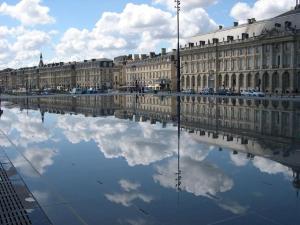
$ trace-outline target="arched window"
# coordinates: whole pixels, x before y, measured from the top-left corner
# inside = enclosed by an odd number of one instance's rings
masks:
[[[272,76],[272,88],[273,92],[276,88],[279,88],[279,75],[276,71]]]
[[[244,86],[244,74],[240,74],[239,77],[239,84],[240,88],[243,88]]]
[[[260,76],[259,78],[259,73],[258,73],[256,74],[255,75],[255,88],[256,88],[260,89],[261,83]]]
[[[190,88],[190,77],[188,76],[186,76],[186,87],[189,88]]]
[[[270,85],[269,82],[269,74],[268,73],[264,73],[263,76],[263,87],[262,88],[264,92]]]
[[[216,88],[222,88],[223,85],[222,80],[222,76],[220,73],[218,76],[217,85],[218,87]]]
[[[225,87],[229,87],[229,76],[227,73],[225,76],[224,83]]]
[[[192,86],[193,89],[195,86],[195,76],[192,76],[191,80]]]
[[[181,78],[181,87],[182,89],[185,85],[185,80],[183,76]]]
[[[247,76],[247,88],[251,88],[252,86],[252,81],[253,77],[252,79],[252,74],[249,73]]]
[[[287,72],[285,72],[282,77],[282,89],[283,93],[286,93],[287,89],[290,88],[290,74]]]
[[[234,73],[231,78],[231,88],[234,89],[235,89],[236,85],[236,76]]]
[[[207,76],[205,74],[203,77],[203,86],[204,88],[207,87]]]
[[[199,74],[197,77],[197,85],[198,87],[201,86],[201,78]]]

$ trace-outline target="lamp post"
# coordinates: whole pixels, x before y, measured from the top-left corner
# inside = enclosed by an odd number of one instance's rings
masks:
[[[177,156],[177,161],[178,161],[177,165],[176,180],[176,187],[178,192],[181,191],[181,178],[180,159],[180,140],[181,118],[181,114],[180,116],[181,110],[181,99],[179,95],[177,95],[177,121],[178,119],[177,130],[178,140],[177,145],[178,149]],[[177,94],[180,93],[181,89],[180,80],[180,71],[181,67],[180,62],[180,24],[179,17],[181,0],[174,0],[176,4],[175,8],[177,9],[177,63],[176,67],[177,71]],[[179,202],[179,193],[178,195],[178,204]]]
[[[179,15],[181,7],[180,4],[181,4],[181,0],[175,0],[176,5],[175,7],[177,10],[177,66],[176,67],[177,71],[177,93],[181,92],[180,91],[180,24]]]

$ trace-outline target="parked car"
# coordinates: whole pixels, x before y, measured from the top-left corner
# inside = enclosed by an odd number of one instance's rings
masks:
[[[153,89],[149,88],[145,88],[141,91],[143,91],[143,93],[153,93],[155,91]]]
[[[228,90],[224,89],[221,89],[217,91],[214,93],[217,95],[228,95]]]
[[[213,95],[214,93],[214,89],[212,88],[204,88],[201,93],[201,94],[208,95]]]
[[[83,92],[81,88],[73,88],[70,93],[73,94],[82,94]]]
[[[255,91],[252,91],[252,96],[257,97],[265,97],[265,93],[263,92],[257,91],[253,90]]]
[[[183,90],[182,93],[189,94],[195,94],[196,93],[194,89],[185,89],[187,90]]]
[[[239,93],[241,93],[241,96],[252,96],[252,92],[247,90],[243,90]]]
[[[92,88],[88,88],[90,89],[87,89],[86,93],[89,94],[94,94],[98,92],[94,89]]]

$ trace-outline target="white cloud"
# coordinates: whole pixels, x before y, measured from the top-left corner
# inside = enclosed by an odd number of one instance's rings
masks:
[[[244,2],[239,2],[235,4],[231,10],[230,15],[237,20],[241,22],[243,22],[249,18],[255,18],[259,20],[270,18],[278,15],[284,12],[290,10],[294,5],[295,7],[295,1],[293,0],[276,1],[272,0],[257,0],[252,7],[248,3]]]
[[[106,198],[110,201],[115,203],[120,204],[126,207],[128,207],[132,205],[134,200],[140,200],[146,203],[150,203],[153,199],[151,196],[140,193],[116,193],[112,194],[105,194]]]
[[[180,159],[180,163],[182,174],[182,178],[181,189],[185,191],[193,194],[197,196],[202,196],[212,198],[212,196],[216,196],[219,192],[225,192],[231,190],[234,184],[233,180],[226,175],[222,170],[215,166],[206,162],[200,162],[193,159],[189,157],[184,157]],[[175,176],[174,174],[177,170],[177,159],[171,159],[165,165],[156,166],[157,173],[153,177],[154,181],[167,188],[176,188]]]
[[[92,140],[97,143],[100,151],[104,154],[106,158],[113,158],[124,157],[130,166],[143,165],[148,165],[166,158],[173,156],[177,153],[177,129],[171,126],[161,129],[161,125],[152,125],[149,123],[139,123],[116,119],[112,117],[104,118],[86,118],[83,120],[83,116],[73,116],[71,117],[66,115],[58,118],[57,125],[62,129],[64,134],[69,141],[73,143],[78,143],[82,141],[88,141]],[[193,156],[196,160],[201,161],[209,154],[210,150],[208,146],[199,144],[197,140],[191,139],[189,135],[183,132],[182,137],[182,143],[181,147],[183,156]],[[161,138],[163,135],[164,139]]]
[[[161,9],[155,4],[163,4],[167,1],[157,1],[152,4],[138,4],[128,3],[121,12],[104,12],[96,23],[92,29],[79,29],[75,27],[71,27],[64,32],[57,43],[54,43],[53,36],[58,34],[56,31],[42,31],[25,28],[31,25],[44,24],[54,22],[54,20],[49,14],[49,8],[41,5],[43,3],[39,0],[23,0],[15,5],[9,5],[3,2],[0,6],[0,14],[6,14],[20,20],[22,25],[18,27],[10,27],[0,26],[0,69],[9,67],[14,68],[37,65],[39,52],[47,48],[53,51],[52,59],[47,62],[58,61],[71,61],[103,57],[112,58],[120,55],[132,53],[147,53],[151,51],[159,51],[161,47],[165,47],[169,49],[174,48],[176,44],[176,17],[173,11]],[[218,26],[216,24],[202,7],[212,4],[216,0],[211,0],[208,2],[203,1],[189,0],[183,4],[186,9],[181,14],[181,43],[185,44],[188,37],[213,30]]]
[[[128,3],[125,7],[122,12],[118,13],[112,12],[104,12],[94,28],[90,30],[84,29],[80,30],[75,28],[71,28],[66,31],[56,47],[56,54],[57,59],[63,59],[70,58],[79,60],[79,59],[99,57],[113,57],[122,54],[128,54],[129,52],[138,53],[145,53],[157,50],[162,44],[168,43],[170,48],[173,44],[173,38],[176,37],[176,16],[171,12],[162,10],[151,5],[143,4],[138,4]],[[216,27],[216,23],[212,20],[204,9],[200,8],[194,8],[181,13],[181,30],[182,38],[186,38],[194,35],[212,30]]]
[[[123,189],[128,192],[130,191],[134,191],[138,189],[141,185],[138,183],[132,182],[128,180],[124,179],[121,179],[119,182],[119,183],[122,188]]]
[[[38,64],[38,57],[40,53],[41,49],[47,47],[52,41],[52,37],[57,33],[52,30],[48,32],[32,29],[27,29],[21,26],[17,27],[9,28],[4,26],[0,27],[0,69],[8,67],[17,68]]]
[[[256,156],[253,161],[253,165],[258,168],[261,172],[269,174],[277,174],[281,173],[288,177],[292,177],[292,173],[289,169],[289,168],[281,164],[276,162],[262,157]]]
[[[248,164],[249,160],[248,158],[247,160],[246,154],[239,152],[238,154],[234,155],[235,154],[230,154],[230,158],[234,164],[235,165],[240,167],[245,166]]]
[[[53,158],[56,154],[56,151],[53,149],[47,148],[31,147],[33,148],[26,149],[23,154],[26,158],[26,159],[30,161],[31,165],[21,156],[17,156],[17,158],[13,159],[14,165],[16,167],[20,168],[20,169],[24,174],[28,176],[33,177],[37,176],[36,172],[32,169],[31,164],[39,173],[40,174],[44,174],[46,171],[47,167],[51,166],[53,163]]]
[[[123,193],[105,194],[106,198],[110,201],[115,203],[120,204],[126,207],[128,207],[132,205],[135,200],[140,200],[146,203],[150,203],[153,199],[153,197],[149,195],[142,193],[139,191],[137,190],[142,186],[138,183],[134,183],[125,179],[121,179],[119,182],[119,183],[121,187],[125,192]]]
[[[0,5],[0,14],[7,15],[18,20],[23,24],[21,25],[32,26],[39,24],[45,24],[54,23],[55,19],[49,15],[49,13],[50,9],[48,7],[44,6],[41,5],[41,0],[21,0],[20,2],[15,5],[9,5],[5,2]]]
[[[243,206],[238,203],[234,201],[222,201],[218,202],[218,205],[225,210],[229,211],[234,214],[242,214],[246,213],[246,212],[248,208],[248,207]]]
[[[17,146],[22,147],[26,147],[34,143],[40,143],[51,139],[52,135],[49,129],[43,126],[40,118],[34,116],[36,112],[32,114],[32,111],[28,111],[29,115],[28,116],[25,112],[21,112],[17,109],[8,109],[4,108],[4,113],[1,118],[0,123],[1,130],[6,134],[9,135],[13,132],[15,132],[15,135],[13,135],[12,140]],[[6,145],[8,144],[5,140],[4,142],[0,141],[0,145]]]

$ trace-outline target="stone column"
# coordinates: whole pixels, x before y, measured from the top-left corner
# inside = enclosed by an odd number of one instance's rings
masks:
[[[282,93],[283,89],[282,90],[283,80],[283,76],[284,72],[280,71],[282,72],[278,72],[279,78],[279,89],[278,87],[279,93]]]
[[[283,62],[284,50],[283,45],[284,45],[283,41],[280,45],[280,68],[283,68]]]
[[[273,67],[273,44],[270,44],[270,67],[268,68],[272,69]]]
[[[262,69],[263,63],[264,59],[263,61],[264,57],[264,53],[265,54],[263,46],[264,45],[260,46],[260,60],[259,65],[260,69]]]

